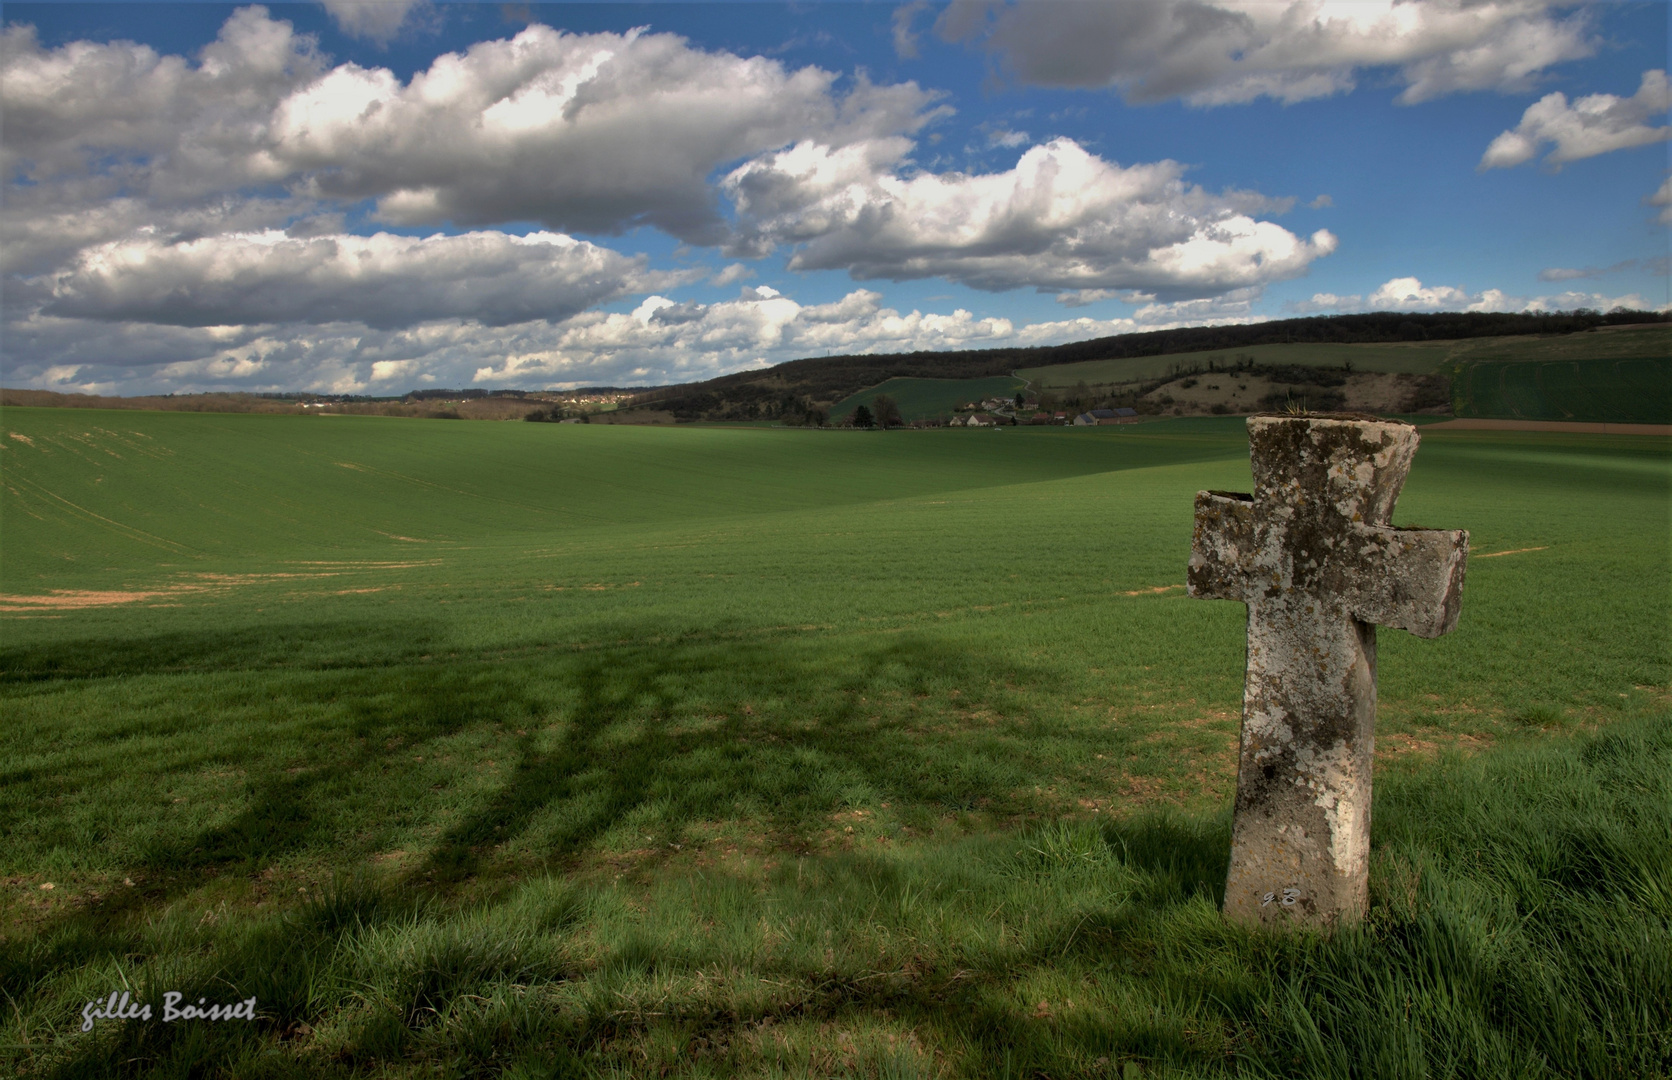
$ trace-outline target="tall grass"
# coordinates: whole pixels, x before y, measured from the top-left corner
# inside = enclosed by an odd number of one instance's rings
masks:
[[[646,887],[539,876],[474,904],[451,906],[371,878],[340,879],[299,909],[224,921],[184,906],[125,927],[72,917],[5,951],[0,981],[12,1009],[2,1031],[14,1064],[34,1075],[585,1075],[1124,1076],[1129,1061],[1145,1075],[1361,1077],[1658,1076],[1672,1065],[1672,732],[1660,717],[1390,778],[1378,792],[1371,921],[1330,936],[1264,936],[1225,925],[1216,914],[1228,837],[1223,817],[1149,813],[1095,825],[1060,823],[947,845],[782,859],[762,878],[714,870],[660,875]],[[220,1001],[256,995],[262,1016],[256,1024],[104,1023],[81,1035],[80,1005],[120,987],[153,1001],[167,988]]]

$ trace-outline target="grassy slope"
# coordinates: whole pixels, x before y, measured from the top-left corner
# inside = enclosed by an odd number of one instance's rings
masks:
[[[1472,361],[1506,361],[1533,360],[1549,362],[1558,361],[1672,356],[1672,324],[1647,324],[1597,329],[1589,332],[1554,336],[1485,338],[1459,343],[1470,347],[1458,351],[1454,359]]]
[[[899,405],[903,417],[908,421],[948,415],[962,405],[995,396],[1010,397],[1024,385],[1023,380],[1006,376],[978,379],[943,379],[894,378],[850,396],[832,406],[828,415],[833,421],[845,418],[859,405],[863,404],[870,408],[875,397],[881,394],[889,396]]]
[[[1206,369],[1210,360],[1220,367],[1234,363],[1241,357],[1252,356],[1259,365],[1299,365],[1336,368],[1350,361],[1356,371],[1424,374],[1437,370],[1461,343],[1447,341],[1404,344],[1345,345],[1325,344],[1260,345],[1237,349],[1105,360],[1024,369],[1017,373],[1044,389],[1071,389],[1082,380],[1090,386],[1114,385],[1162,378],[1170,373],[1197,367]]]
[[[1151,442],[1075,444],[1033,439],[981,448],[955,438],[906,442],[848,432],[640,429],[593,430],[591,425],[419,424],[384,418],[235,416],[9,409],[4,455],[8,515],[23,526],[8,534],[2,582],[6,590],[191,582],[193,575],[339,554],[386,560],[436,557],[455,545],[486,546],[551,541],[616,527],[688,528],[696,522],[849,506],[934,493],[1061,478],[1232,452],[1225,438],[1198,433]]]
[[[1219,927],[1215,917],[1241,672],[1241,608],[1148,591],[1181,582],[1195,489],[1247,487],[1246,445],[1235,422],[1175,422],[1134,431],[846,434],[6,410],[4,591],[127,590],[159,594],[129,605],[9,617],[0,661],[4,930],[0,983],[18,1006],[0,1035],[22,1062],[98,1076],[213,1054],[311,1073],[436,1066],[447,1072],[584,1059],[626,1070],[953,1075],[1042,1070],[1054,1076],[1141,1060],[1195,1072],[1268,1068],[1347,1076],[1349,1042],[1392,1024],[1401,1039],[1351,1052],[1496,1074],[1551,1048],[1638,1072],[1664,1058],[1666,962],[1666,745],[1668,453],[1657,440],[1449,433],[1427,437],[1398,520],[1471,527],[1475,547],[1462,626],[1438,642],[1383,634],[1376,933],[1330,945],[1276,948]],[[75,1009],[122,978],[153,989],[238,986],[276,1022],[238,1030],[109,1024],[82,1038]],[[1651,938],[1600,968],[1587,956],[1620,933]],[[1423,764],[1436,748],[1490,747],[1483,763]],[[1103,822],[1159,801],[1195,816]],[[1563,736],[1576,725],[1622,725],[1592,749]],[[1436,988],[1431,964],[1460,973]]]
[[[1045,389],[1070,389],[1082,381],[1095,388],[1163,377],[1172,371],[1230,363],[1243,356],[1253,356],[1258,364],[1337,367],[1350,362],[1356,371],[1423,374],[1443,370],[1484,384],[1501,376],[1505,365],[1527,362],[1558,363],[1653,359],[1654,371],[1617,372],[1609,365],[1590,364],[1580,381],[1601,396],[1595,407],[1611,415],[1580,415],[1580,419],[1612,419],[1620,403],[1642,393],[1645,379],[1652,393],[1665,383],[1672,359],[1672,325],[1655,324],[1606,329],[1569,335],[1485,338],[1400,344],[1348,345],[1307,344],[1254,346],[1241,349],[1087,362],[1022,370],[1018,374]],[[1573,390],[1565,385],[1534,391],[1531,398],[1512,402],[1486,390],[1466,395],[1460,415],[1516,417],[1518,407],[1541,413],[1540,419],[1564,419],[1562,406],[1575,404]],[[1477,365],[1489,365],[1490,375],[1470,372]]]

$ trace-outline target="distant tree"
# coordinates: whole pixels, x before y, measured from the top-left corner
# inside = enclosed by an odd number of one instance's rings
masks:
[[[852,426],[869,429],[875,426],[875,421],[871,411],[863,405],[858,405],[852,417]]]
[[[1017,409],[1023,408],[1026,400],[1023,393],[1019,389],[1014,397],[1014,404]]]
[[[904,422],[900,411],[895,401],[886,395],[878,395],[874,400],[876,423],[885,428],[902,426]]]
[[[824,427],[828,422],[828,415],[825,409],[809,406],[805,414],[805,421],[808,426]]]

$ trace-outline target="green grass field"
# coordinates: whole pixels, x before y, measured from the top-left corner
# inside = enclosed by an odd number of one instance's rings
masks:
[[[1649,358],[1539,362],[1485,361],[1462,364],[1453,382],[1454,410],[1457,416],[1559,421],[1578,420],[1624,423],[1672,424],[1672,358]]]
[[[28,1076],[1650,1076],[1672,1071],[1672,816],[1667,439],[1446,431],[1427,434],[1395,522],[1471,529],[1473,552],[1459,630],[1434,642],[1383,632],[1371,921],[1330,937],[1269,938],[1225,926],[1215,913],[1225,868],[1243,659],[1243,608],[1182,596],[1194,491],[1248,487],[1242,422],[1186,419],[1127,429],[1009,429],[993,434],[424,422],[397,419],[7,409],[0,418],[0,703],[0,1062]],[[84,1003],[118,990],[260,1002],[256,1023],[81,1023]]]
[[[843,420],[862,404],[870,408],[878,394],[890,396],[900,408],[902,416],[907,421],[947,416],[965,404],[991,397],[1011,397],[1025,385],[1023,380],[1006,376],[976,379],[960,379],[892,378],[876,386],[852,395],[831,407],[829,417],[833,422]]]

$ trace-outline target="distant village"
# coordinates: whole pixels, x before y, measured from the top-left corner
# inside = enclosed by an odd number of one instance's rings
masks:
[[[909,423],[899,420],[897,412],[893,419],[877,415],[888,407],[880,404],[875,413],[863,405],[845,418],[842,427],[907,426],[914,428],[955,427],[992,427],[1030,425],[1066,426],[1093,426],[1138,423],[1141,417],[1134,408],[1101,408],[1076,413],[1060,410],[1041,409],[1038,398],[1020,395],[1015,398],[994,397],[957,405],[953,416],[913,420]]]
[[[1044,411],[1039,409],[1037,399],[1024,398],[1019,406],[1014,400],[992,398],[965,404],[957,411],[961,414],[943,422],[947,426],[964,426],[973,427],[1007,425],[1091,426],[1136,423],[1140,417],[1133,408],[1097,409],[1073,414],[1063,411]]]

